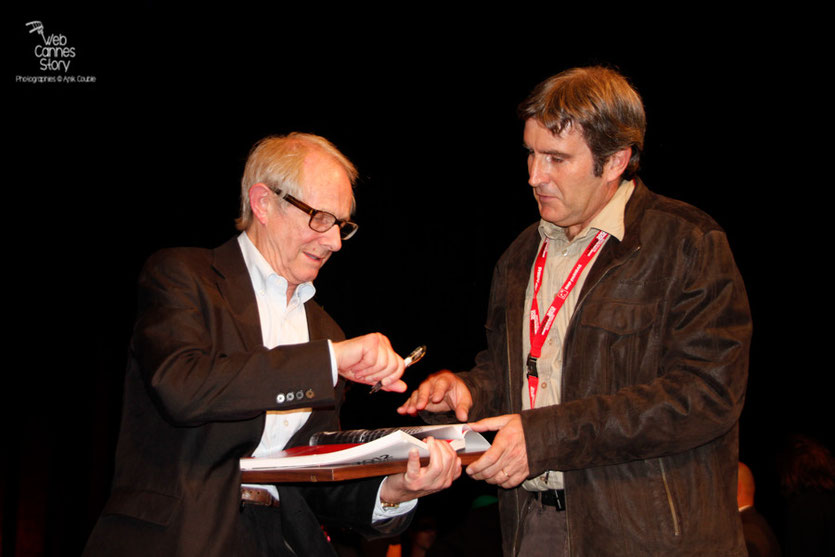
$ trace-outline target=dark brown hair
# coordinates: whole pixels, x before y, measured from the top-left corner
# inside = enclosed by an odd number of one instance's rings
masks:
[[[631,179],[637,171],[641,152],[643,148],[646,119],[641,97],[622,75],[615,71],[604,67],[595,66],[569,69],[543,81],[519,107],[519,115],[524,120],[535,119],[555,134],[561,134],[568,126],[579,126],[594,158],[594,171],[596,176],[600,176],[609,157],[624,148],[631,148],[631,158],[622,176],[626,179]]]

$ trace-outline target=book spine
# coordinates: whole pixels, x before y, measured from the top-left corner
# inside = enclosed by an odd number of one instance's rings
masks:
[[[402,428],[385,428],[372,430],[364,429],[350,430],[331,432],[319,432],[310,437],[309,444],[312,445],[341,444],[356,443],[366,443],[397,431]]]

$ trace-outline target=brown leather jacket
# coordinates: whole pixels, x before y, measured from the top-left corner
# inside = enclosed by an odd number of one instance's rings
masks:
[[[736,503],[736,475],[738,455],[738,419],[745,399],[751,323],[746,293],[723,231],[708,215],[686,204],[653,194],[639,181],[625,211],[625,236],[622,243],[611,237],[591,269],[565,338],[561,405],[521,412],[523,300],[539,239],[536,224],[525,230],[502,256],[494,272],[487,324],[488,350],[478,355],[475,369],[462,374],[474,396],[471,420],[504,413],[522,413],[531,477],[550,469],[564,471],[570,551],[572,556],[639,555],[746,555]],[[504,554],[516,555],[523,532],[519,532],[528,492],[519,488],[499,491]]]

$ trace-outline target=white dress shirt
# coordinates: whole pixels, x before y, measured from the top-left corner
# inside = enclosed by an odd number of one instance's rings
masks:
[[[257,302],[264,346],[269,349],[282,345],[305,343],[310,340],[304,304],[314,296],[315,288],[311,281],[298,285],[291,299],[287,300],[288,281],[276,273],[244,231],[237,238],[251,279]],[[302,428],[310,416],[312,408],[302,408],[292,410],[267,412],[265,426],[260,443],[253,453],[252,457],[270,457],[283,450],[294,434]],[[384,520],[408,512],[416,505],[416,500],[402,504],[397,508],[383,508],[379,498],[379,489],[373,516],[374,521]],[[334,352],[329,339],[333,385],[338,381],[337,365]],[[245,484],[267,489],[278,499],[276,486]]]

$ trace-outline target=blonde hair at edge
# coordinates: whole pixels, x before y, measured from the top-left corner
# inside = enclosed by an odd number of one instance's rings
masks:
[[[358,174],[353,164],[329,141],[323,137],[304,133],[294,132],[284,136],[269,136],[257,142],[250,151],[245,167],[241,185],[241,212],[236,224],[237,229],[242,231],[247,229],[252,221],[252,214],[249,197],[249,190],[253,184],[262,183],[274,190],[278,189],[297,198],[301,198],[301,177],[304,159],[312,149],[318,149],[330,155],[342,165],[353,186]],[[352,213],[354,203],[352,199]]]

